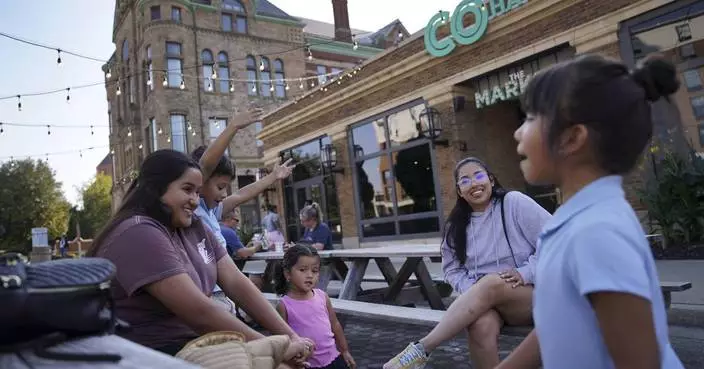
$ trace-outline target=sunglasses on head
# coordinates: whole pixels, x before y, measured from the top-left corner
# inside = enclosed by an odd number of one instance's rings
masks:
[[[488,174],[485,172],[477,172],[470,177],[468,176],[464,176],[459,179],[457,183],[458,188],[459,187],[466,187],[470,186],[473,182],[478,181],[482,181],[488,178]]]

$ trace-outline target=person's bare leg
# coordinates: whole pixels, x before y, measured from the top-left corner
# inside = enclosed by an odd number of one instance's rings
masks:
[[[431,332],[419,341],[426,352],[432,351],[442,343],[454,337],[467,327],[473,324],[478,318],[496,305],[507,301],[505,296],[506,288],[511,289],[510,285],[504,281],[496,274],[492,274],[486,276],[481,279],[467,291],[457,298],[450,306],[439,323],[435,326]]]
[[[499,364],[498,347],[498,338],[503,321],[499,314],[496,310],[492,309],[478,318],[475,323],[471,325],[467,328],[468,336],[468,343],[472,368],[477,369],[492,369]]]
[[[532,313],[532,308],[533,286],[521,286],[514,289],[514,293],[511,294],[512,298],[496,305],[495,309],[507,325],[516,326],[525,326],[533,324]]]

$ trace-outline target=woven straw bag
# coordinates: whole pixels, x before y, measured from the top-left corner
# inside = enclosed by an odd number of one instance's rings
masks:
[[[177,353],[176,357],[201,366],[206,369],[275,369],[282,361],[290,343],[289,337],[283,335],[267,337],[253,341],[245,342],[244,335],[238,332],[222,331],[220,332],[213,332],[202,336],[188,343],[182,350]]]

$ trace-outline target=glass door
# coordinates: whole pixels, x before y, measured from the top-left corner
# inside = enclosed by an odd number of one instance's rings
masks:
[[[293,188],[294,200],[293,204],[297,215],[307,204],[316,203],[320,206],[321,217],[324,217],[326,213],[324,197],[324,189],[322,177],[317,177],[308,180],[294,183]],[[296,221],[295,228],[293,224],[289,225],[291,230],[296,232],[289,232],[289,236],[293,239],[291,241],[297,241],[303,234],[304,230],[296,216],[297,223]]]

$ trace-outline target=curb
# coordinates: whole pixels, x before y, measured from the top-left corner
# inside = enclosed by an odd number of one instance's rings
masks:
[[[704,328],[704,305],[682,304],[673,304],[668,312],[668,325],[674,325],[688,327]]]

